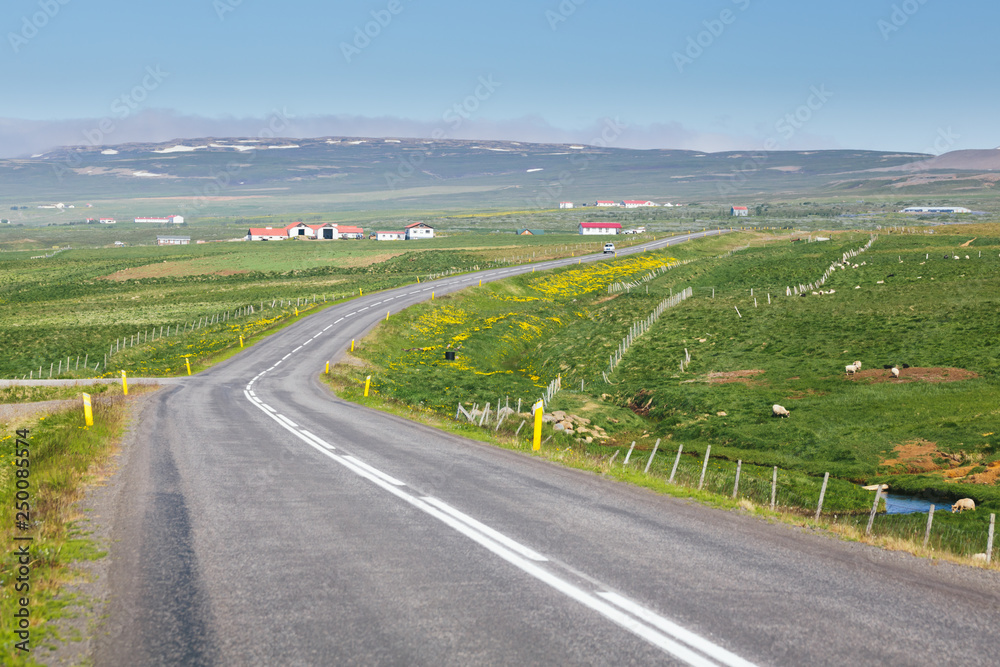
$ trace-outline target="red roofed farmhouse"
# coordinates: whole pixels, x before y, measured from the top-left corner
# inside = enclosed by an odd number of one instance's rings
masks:
[[[264,228],[249,228],[245,240],[252,241],[283,240],[289,238],[284,228],[278,228],[266,227]]]
[[[422,221],[405,226],[405,236],[406,240],[434,238],[434,229]]]
[[[621,232],[621,223],[603,222],[581,222],[579,225],[579,233],[583,235],[616,235]]]

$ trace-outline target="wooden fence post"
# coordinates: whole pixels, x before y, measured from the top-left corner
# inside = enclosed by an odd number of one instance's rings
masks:
[[[926,548],[928,544],[932,525],[935,508],[935,504],[930,504],[928,516],[923,543],[923,547]]]
[[[775,509],[776,495],[776,487],[778,468],[777,466],[774,466],[773,471],[772,481],[771,496],[770,508],[772,511]]]
[[[815,516],[815,520],[819,520],[825,495],[826,490],[828,485],[829,473],[827,472],[824,476],[824,480],[822,485],[817,508]]]
[[[677,455],[672,469],[670,477],[668,481],[669,483],[673,483],[680,459],[683,448],[683,445],[681,444],[678,449]]]
[[[643,473],[648,473],[650,467],[657,452],[661,440],[662,439],[658,438],[655,444],[652,452]]]
[[[991,513],[990,518],[986,556],[986,560],[987,564],[991,564],[994,538],[995,518],[995,514]]]
[[[866,530],[866,536],[870,535],[872,529],[875,516],[878,508],[878,504],[881,494],[882,485],[881,484],[876,487],[875,497]]]
[[[627,453],[623,463],[623,466],[628,464],[632,451],[633,451],[637,441],[633,441]]]
[[[702,489],[707,469],[707,467],[710,455],[711,445],[708,445],[707,447],[700,479],[698,487],[698,491]]]
[[[738,459],[738,463],[732,496],[733,500],[737,497],[741,470],[742,461]]]

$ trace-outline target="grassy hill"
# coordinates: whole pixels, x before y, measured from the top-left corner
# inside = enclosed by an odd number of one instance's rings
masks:
[[[556,207],[560,200],[592,203],[598,199],[650,199],[660,202],[707,202],[726,207],[735,199],[758,201],[804,196],[892,195],[913,175],[868,172],[872,169],[902,167],[922,161],[927,155],[852,150],[706,153],[675,150],[644,150],[492,141],[351,139],[343,138],[276,140],[201,138],[168,143],[62,148],[35,158],[0,160],[0,203],[4,207],[59,202],[100,203],[102,214],[121,216],[176,212],[192,216],[233,215],[251,216],[312,210],[341,211],[376,206],[382,209],[475,208],[543,209]]]

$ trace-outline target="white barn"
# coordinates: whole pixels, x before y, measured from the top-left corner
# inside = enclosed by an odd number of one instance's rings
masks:
[[[579,233],[582,235],[616,235],[621,232],[621,223],[603,222],[581,222],[579,225]]]
[[[654,202],[647,200],[625,200],[620,203],[626,208],[651,207],[657,206]]]
[[[375,237],[377,241],[404,240],[406,237],[406,233],[402,231],[375,231]]]
[[[573,202],[569,202],[563,201],[565,202],[560,202],[559,208],[562,209],[570,209],[574,208],[574,204]]]
[[[309,225],[313,232],[313,238],[320,240],[336,240],[340,238],[338,227],[337,225],[330,223],[319,224]]]

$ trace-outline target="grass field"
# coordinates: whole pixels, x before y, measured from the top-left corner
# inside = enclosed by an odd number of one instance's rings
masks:
[[[649,450],[655,437],[682,443],[694,457],[711,445],[713,456],[820,477],[824,472],[850,483],[886,482],[899,491],[933,491],[945,498],[968,497],[1000,509],[996,480],[1000,469],[1000,366],[995,332],[1000,328],[1000,227],[984,226],[939,228],[932,234],[883,234],[847,268],[836,270],[822,288],[835,294],[785,297],[786,286],[815,282],[833,262],[868,242],[868,233],[836,233],[831,241],[789,243],[789,237],[731,236],[671,249],[673,258],[695,260],[675,267],[630,292],[607,295],[605,286],[628,273],[630,259],[608,260],[608,271],[589,276],[574,267],[542,276],[522,276],[414,308],[379,330],[360,352],[374,370],[374,385],[385,395],[454,415],[456,404],[536,400],[548,382],[561,375],[564,390],[552,402],[600,420],[618,447],[636,438]],[[608,359],[633,322],[647,316],[666,295],[690,285],[695,297],[666,313],[652,330],[637,340],[605,383]],[[847,378],[843,367],[859,358],[865,364],[861,373]],[[777,403],[792,411],[789,419],[771,418],[771,405]],[[882,367],[891,363],[903,369],[897,381]],[[445,362],[443,352],[449,345],[458,352],[456,362]],[[665,254],[652,253],[651,262],[669,263]],[[741,247],[752,246],[718,258],[729,247]],[[692,359],[681,372],[686,350]]]
[[[466,234],[419,242],[379,243],[372,241],[237,243],[210,243],[189,246],[67,250],[45,259],[30,259],[29,253],[0,253],[0,347],[6,354],[0,358],[0,376],[19,378],[23,376],[66,377],[86,377],[125,369],[132,373],[173,374],[179,372],[185,355],[196,355],[192,363],[200,365],[224,349],[238,346],[240,333],[248,340],[283,322],[305,301],[328,302],[395,286],[478,268],[536,261],[580,252],[599,243],[582,244],[578,236],[496,237]],[[116,352],[104,361],[113,345]],[[128,354],[119,352],[128,344]]]

